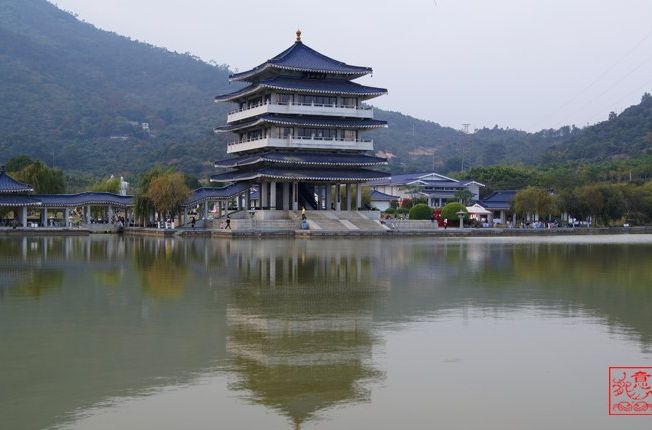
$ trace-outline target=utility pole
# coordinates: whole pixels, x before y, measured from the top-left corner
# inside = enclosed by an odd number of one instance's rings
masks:
[[[465,152],[464,145],[468,139],[469,132],[469,128],[471,124],[467,123],[463,123],[465,124],[462,124],[463,128],[463,132],[465,135],[465,139],[460,143],[461,161],[461,169],[460,167],[461,172],[464,172],[465,156]]]

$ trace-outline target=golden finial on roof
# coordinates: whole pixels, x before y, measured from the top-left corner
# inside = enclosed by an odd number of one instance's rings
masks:
[[[296,40],[297,42],[301,42],[301,31],[299,28],[296,32]]]

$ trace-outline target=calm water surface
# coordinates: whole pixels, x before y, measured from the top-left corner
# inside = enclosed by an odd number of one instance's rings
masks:
[[[652,417],[607,417],[608,365],[652,365],[652,236],[634,236],[500,239],[208,240],[94,237],[0,239],[0,429],[309,429],[433,429],[650,429]]]

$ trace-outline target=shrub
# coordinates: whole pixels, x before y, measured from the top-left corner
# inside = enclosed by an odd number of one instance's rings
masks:
[[[396,209],[394,208],[389,208],[385,210],[384,213],[388,215],[394,215],[396,213]]]
[[[442,208],[441,217],[444,219],[448,219],[449,223],[452,222],[458,222],[459,220],[457,213],[461,211],[467,213],[464,218],[468,220],[468,212],[463,204],[456,202],[452,202],[447,204]]]
[[[412,207],[409,212],[409,220],[427,220],[431,219],[433,213],[431,208],[426,204],[420,203]]]
[[[404,215],[409,213],[409,210],[403,207],[399,208],[397,208],[395,213],[397,214],[395,215]]]

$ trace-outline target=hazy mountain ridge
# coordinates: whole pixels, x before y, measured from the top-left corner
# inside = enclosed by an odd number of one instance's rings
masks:
[[[225,155],[225,145],[230,136],[212,134],[212,127],[225,122],[229,105],[212,103],[213,95],[235,88],[229,85],[227,67],[210,65],[188,54],[178,54],[95,28],[43,0],[3,0],[0,9],[0,144],[4,160],[19,154],[26,154],[68,170],[97,174],[134,174],[157,162],[172,164],[190,173],[205,175],[213,171],[212,161]],[[582,130],[569,127],[532,133],[511,129],[483,128],[468,136],[458,130],[398,113],[376,109],[376,118],[389,121],[389,128],[370,132],[377,150],[390,155],[392,171],[437,169],[446,173],[464,167],[498,164],[532,164],[545,160],[598,159],[620,154],[633,156],[652,147],[652,111],[645,102],[640,111],[633,107],[606,122]],[[622,151],[630,142],[637,142],[627,151]],[[150,131],[143,129],[142,123],[150,124]]]

